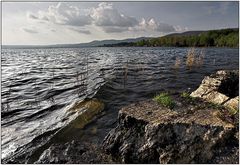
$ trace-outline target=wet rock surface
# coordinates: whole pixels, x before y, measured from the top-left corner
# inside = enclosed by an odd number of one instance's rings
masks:
[[[118,126],[109,133],[104,140],[103,145],[104,150],[123,163],[238,163],[238,141],[235,135],[237,129],[233,120],[225,120],[222,116],[226,111],[213,108],[207,103],[200,100],[190,101],[190,102],[180,98],[174,97],[177,104],[175,108],[171,110],[162,106],[151,100],[132,104],[120,110],[118,119],[119,121]]]
[[[104,152],[95,145],[90,143],[84,144],[80,142],[79,142],[74,141],[63,144],[56,144],[51,146],[46,150],[43,152],[38,161],[34,163],[41,164],[49,164],[49,163],[53,164],[57,163],[64,164],[79,164],[100,163],[114,163],[111,158],[111,156],[104,154]]]

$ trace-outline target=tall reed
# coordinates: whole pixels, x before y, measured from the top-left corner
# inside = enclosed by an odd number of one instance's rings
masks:
[[[174,68],[177,69],[179,69],[181,64],[181,61],[179,57],[176,57]]]
[[[202,61],[204,61],[205,53],[202,49],[200,52],[200,54],[199,52],[197,59],[196,57],[196,62],[195,62],[197,67],[201,67],[202,66],[204,62]]]
[[[195,52],[195,48],[191,48],[188,50],[186,61],[186,66],[190,69],[194,67],[200,67],[202,66],[204,62],[205,53],[202,49],[199,53],[196,51]]]
[[[188,50],[186,62],[186,66],[191,69],[193,67],[195,59],[195,49],[193,48],[191,48]]]

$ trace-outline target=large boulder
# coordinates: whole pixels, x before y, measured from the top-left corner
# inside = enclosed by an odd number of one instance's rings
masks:
[[[189,104],[182,104],[181,102],[177,102],[178,107],[171,110],[162,106],[151,100],[149,100],[130,105],[121,109],[118,118],[118,126],[109,133],[105,138],[103,144],[104,150],[122,163],[238,163],[238,140],[234,137],[236,133],[236,129],[233,123],[222,118],[218,109],[214,109],[209,106],[199,108],[198,104],[204,104],[204,102],[196,103],[194,106]],[[221,155],[225,155],[222,158]]]
[[[192,97],[198,97],[210,102],[217,104],[220,104],[228,107],[235,111],[235,112],[238,111],[238,103],[239,99],[238,95],[239,87],[239,71],[237,70],[229,71],[225,70],[222,70],[218,71],[214,74],[205,77],[199,87],[194,91],[191,94]]]

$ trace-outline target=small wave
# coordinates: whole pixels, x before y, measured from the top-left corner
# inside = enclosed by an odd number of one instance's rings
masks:
[[[194,70],[187,70],[184,63],[176,73],[172,67],[174,66],[176,57],[179,56],[183,63],[185,60],[186,48],[104,48],[68,49],[63,48],[57,49],[5,50],[2,55],[4,60],[2,62],[4,67],[2,85],[2,102],[5,103],[9,102],[10,107],[9,111],[2,111],[2,128],[14,128],[8,132],[2,132],[3,136],[10,138],[12,142],[20,145],[24,142],[29,143],[27,140],[32,139],[52,129],[66,126],[64,121],[68,121],[72,119],[66,118],[66,107],[75,100],[81,100],[87,97],[91,98],[95,97],[99,98],[105,102],[108,110],[101,120],[101,129],[109,129],[109,123],[114,123],[116,119],[112,116],[117,116],[117,111],[123,106],[136,101],[148,98],[161,91],[174,89],[178,90],[197,87],[203,76],[216,70],[223,68],[238,68],[238,49],[224,49],[206,48],[206,59],[203,66]],[[84,135],[86,139],[91,139],[93,135],[83,131]],[[20,130],[27,127],[33,127],[33,130]],[[85,59],[86,55],[89,59],[87,68]],[[231,67],[227,61],[233,61]],[[21,148],[23,152],[30,148]],[[213,65],[212,56],[216,59]],[[7,148],[8,143],[1,146]],[[19,137],[18,141],[15,139],[17,135]],[[87,75],[81,78],[81,74]],[[38,125],[36,129],[33,124]],[[37,141],[31,144],[37,144]],[[29,104],[37,104],[32,106]]]

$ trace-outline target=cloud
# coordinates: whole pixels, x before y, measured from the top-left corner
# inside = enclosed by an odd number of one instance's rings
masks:
[[[160,32],[167,33],[176,31],[174,27],[174,26],[167,24],[163,23],[159,23],[158,25],[157,23],[157,27],[156,30]]]
[[[177,30],[171,25],[163,23],[159,23],[152,18],[147,21],[146,21],[143,17],[141,21],[138,21],[136,18],[124,15],[114,8],[113,8],[112,4],[106,3],[104,2],[99,4],[97,8],[93,8],[91,11],[91,16],[95,25],[98,26],[102,28],[104,32],[109,33],[120,33],[126,31],[156,31],[164,33],[174,32]]]
[[[27,18],[32,19],[40,19],[38,17],[31,13],[27,12]]]
[[[81,33],[88,35],[92,33],[88,30],[82,29],[69,28],[71,29],[69,30],[72,30],[76,32]]]
[[[175,31],[180,32],[188,31],[189,30],[188,27],[182,27],[178,25],[173,27],[175,28]]]
[[[89,25],[92,23],[92,19],[90,15],[86,15],[85,13],[81,13],[80,9],[78,7],[72,6],[66,3],[61,3],[61,2],[56,5],[57,6],[51,5],[49,6],[47,11],[39,11],[36,17],[34,14],[28,15],[28,16],[33,19],[38,19],[40,20],[49,21],[55,24],[67,25],[72,26],[82,26]]]
[[[107,33],[120,33],[126,31],[130,30],[129,29],[128,27],[124,27],[110,26],[104,26],[106,27],[102,27],[103,31]]]
[[[91,11],[91,16],[93,19],[94,24],[98,26],[109,27],[113,26],[118,27],[131,27],[137,25],[138,23],[137,19],[136,19],[133,17],[127,16],[121,13],[119,13],[119,11],[114,8],[113,8],[112,4],[111,4],[103,2],[99,4],[97,8],[93,8]]]
[[[172,25],[167,24],[163,23],[160,23],[154,20],[156,19],[152,18],[148,20],[147,20],[143,18],[142,19],[141,21],[140,21],[138,26],[131,28],[130,29],[130,30],[135,31],[155,31],[165,33],[175,32],[176,30],[176,28]]]
[[[35,34],[33,33],[37,33],[39,32],[34,29],[24,28],[21,29],[25,31],[25,32]]]
[[[134,17],[128,16],[120,12],[110,3],[103,2],[98,4],[98,6],[87,9],[80,9],[76,6],[72,6],[68,3],[59,3],[56,5],[50,5],[47,11],[40,11],[39,10],[37,14],[27,13],[28,18],[38,20],[50,22],[56,24],[69,26],[74,28],[72,30],[80,33],[87,34],[91,34],[90,30],[84,30],[80,28],[88,25],[98,27],[106,33],[120,33],[128,31],[147,31],[152,32],[152,31],[164,33],[167,33],[184,30],[180,26],[175,27],[171,25],[164,23],[157,22],[154,18],[148,19],[143,18],[140,20]]]

